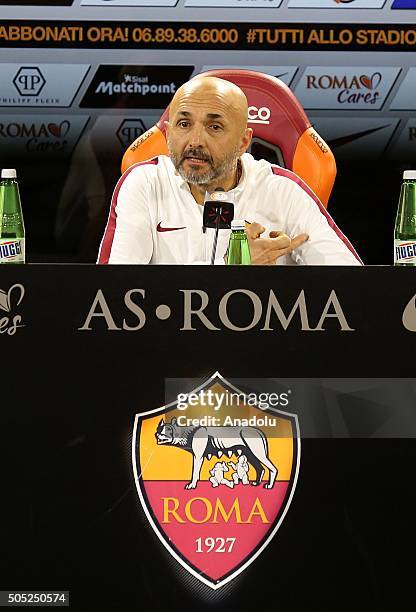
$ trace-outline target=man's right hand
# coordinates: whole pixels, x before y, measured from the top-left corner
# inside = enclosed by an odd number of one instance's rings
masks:
[[[265,233],[265,229],[261,224],[254,222],[246,229],[249,242],[251,257],[251,263],[259,265],[274,265],[278,258],[289,254],[309,239],[309,237],[307,233],[300,234],[292,239],[284,233],[280,231],[271,231],[268,238],[261,238],[261,234]]]

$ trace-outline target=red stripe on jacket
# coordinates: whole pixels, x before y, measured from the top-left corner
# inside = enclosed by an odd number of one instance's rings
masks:
[[[100,247],[97,264],[108,264],[117,223],[117,218],[116,209],[119,192],[124,181],[133,169],[139,166],[148,165],[158,165],[158,158],[143,162],[139,162],[128,168],[120,178],[117,183],[112,197],[109,215],[105,231]]]
[[[320,211],[326,219],[329,225],[350,251],[360,263],[362,265],[364,264],[350,242],[337,226],[319,199],[316,195],[301,178],[294,173],[286,169],[272,165],[272,170],[273,174],[285,177],[293,181],[299,186],[311,197],[318,207]]]

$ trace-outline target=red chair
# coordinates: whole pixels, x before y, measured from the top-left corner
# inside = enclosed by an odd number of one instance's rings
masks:
[[[335,181],[336,171],[335,159],[329,147],[313,128],[301,105],[288,87],[279,79],[269,75],[246,70],[225,69],[210,71],[197,76],[215,76],[232,82],[239,86],[247,96],[249,107],[248,126],[253,129],[253,141],[249,150],[256,159],[263,158],[293,171],[300,176],[326,207]],[[136,139],[124,154],[122,165],[123,172],[133,164],[163,154],[169,155],[166,140],[166,130],[164,122],[168,119],[169,106],[156,125]]]

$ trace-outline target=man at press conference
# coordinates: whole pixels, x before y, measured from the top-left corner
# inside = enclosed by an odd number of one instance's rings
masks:
[[[203,227],[203,211],[206,193],[211,193],[218,189],[225,191],[234,202],[234,218],[245,220],[252,263],[263,265],[360,265],[361,261],[350,243],[337,227],[316,196],[296,174],[262,160],[258,161],[246,152],[251,142],[252,130],[247,126],[248,104],[244,92],[233,83],[214,77],[197,76],[178,89],[170,105],[169,120],[166,125],[169,156],[162,155],[129,168],[118,181],[112,199],[109,217],[100,248],[98,263],[123,264],[209,264],[215,230]],[[214,264],[224,264],[230,231],[220,230]]]

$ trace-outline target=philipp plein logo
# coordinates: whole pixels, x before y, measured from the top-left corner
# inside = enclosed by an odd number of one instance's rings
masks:
[[[21,323],[22,319],[20,315],[13,315],[13,309],[19,306],[24,296],[25,292],[24,286],[20,284],[16,284],[11,287],[7,293],[4,290],[0,289],[0,309],[8,314],[0,318],[0,334],[6,333],[9,335],[14,335],[19,327],[25,327]]]
[[[13,80],[14,85],[21,96],[38,96],[41,92],[46,83],[46,81],[42,73],[39,68],[35,66],[36,67],[21,67],[18,71]]]

